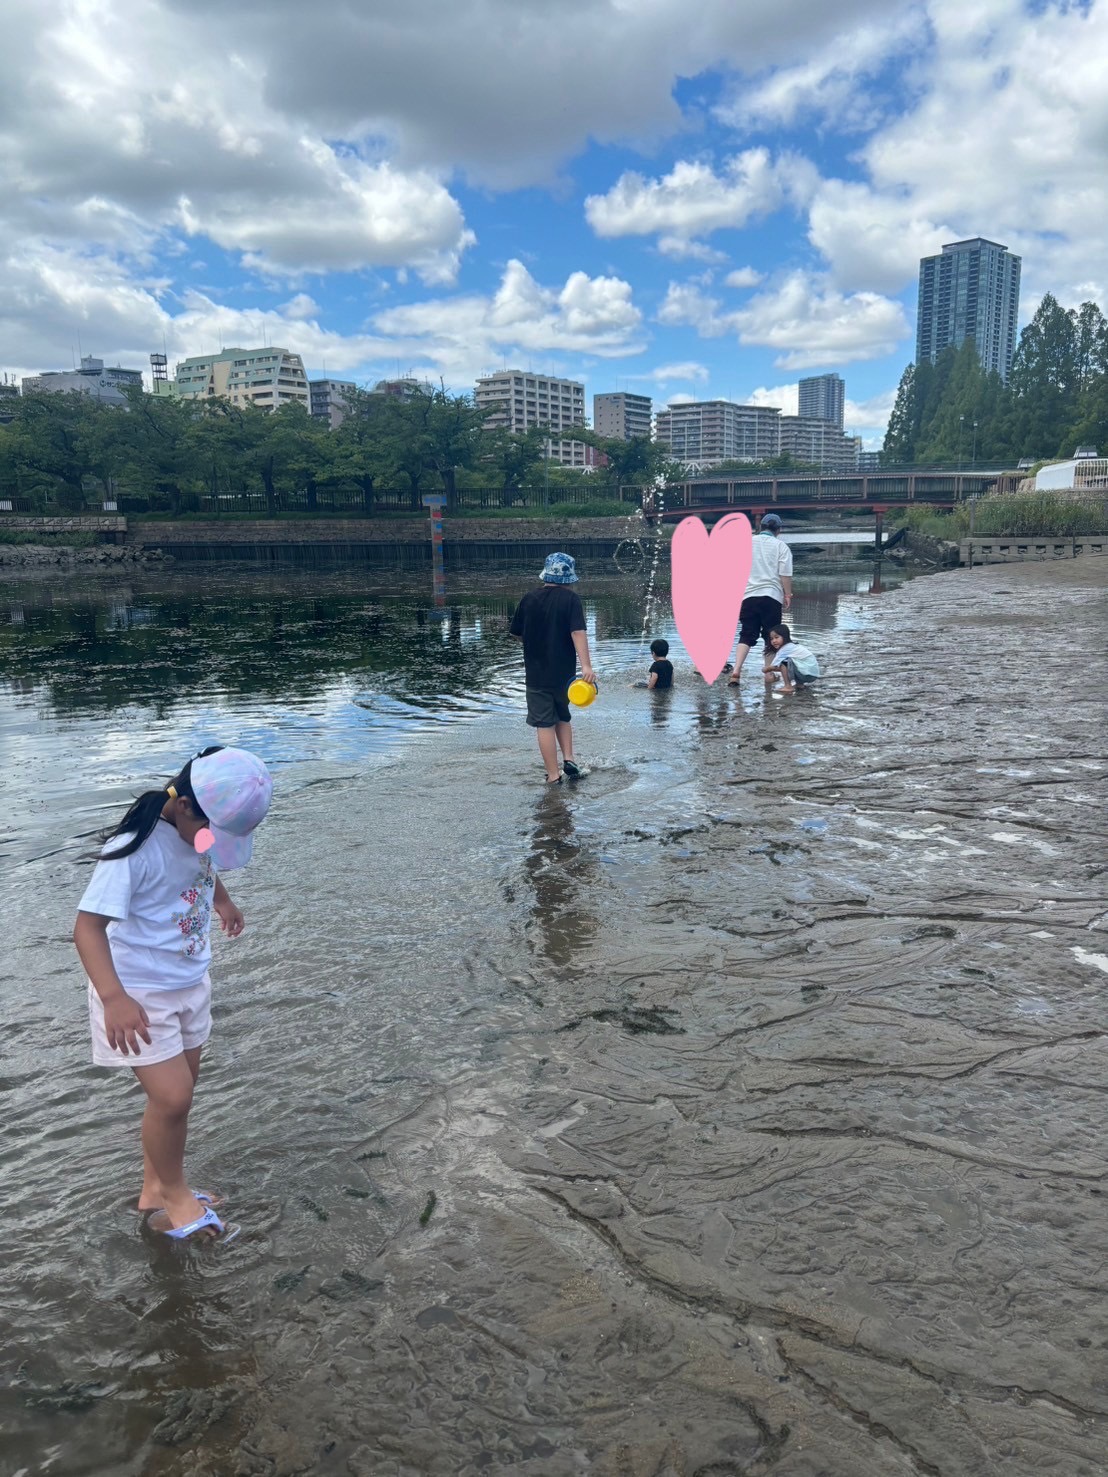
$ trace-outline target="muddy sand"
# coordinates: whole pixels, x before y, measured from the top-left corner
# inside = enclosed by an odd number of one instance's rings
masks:
[[[357,1036],[332,1005],[300,1017],[283,1097],[259,1125],[239,1183],[268,1170],[283,1194],[235,1205],[244,1235],[219,1258],[197,1251],[175,1283],[154,1265],[141,1298],[115,1266],[103,1327],[134,1305],[133,1368],[105,1370],[73,1408],[62,1385],[37,1390],[64,1449],[64,1470],[222,1477],[516,1473],[547,1477],[921,1477],[1098,1477],[1108,1449],[1106,1118],[1108,972],[1105,833],[1107,561],[1089,560],[936,574],[880,599],[872,618],[837,641],[818,692],[763,703],[757,679],[741,704],[720,685],[698,694],[695,742],[667,749],[665,721],[629,732],[614,694],[591,710],[593,772],[577,791],[536,799],[517,716],[442,741],[418,788],[374,796],[380,826],[408,825],[414,850],[433,816],[441,855],[456,858],[458,896],[480,875],[485,942],[412,941],[413,913],[379,900],[377,966],[417,969],[436,983],[419,1008],[455,1012],[460,1061],[420,1068],[418,1026],[379,1022],[408,1045],[407,1068],[378,1077],[373,1035]],[[243,1098],[218,1079],[203,1114],[245,1118]],[[321,995],[333,996],[341,969],[317,956]],[[372,835],[333,839],[337,867]],[[521,837],[508,857],[490,839],[507,828]],[[328,1082],[306,1095],[302,1083],[325,1060]]]

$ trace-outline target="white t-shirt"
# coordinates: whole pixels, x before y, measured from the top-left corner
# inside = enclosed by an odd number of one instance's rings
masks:
[[[211,956],[210,932],[216,874],[210,855],[197,853],[180,835],[174,826],[160,819],[144,844],[127,858],[104,860],[134,837],[130,832],[106,842],[78,909],[113,919],[106,929],[114,966],[124,987],[179,989],[198,983],[208,970]]]
[[[782,576],[791,577],[793,572],[793,559],[790,547],[777,537],[769,533],[759,533],[753,537],[753,555],[750,575],[743,598],[768,596],[780,602],[784,601],[784,590],[781,582]]]
[[[820,673],[818,659],[807,647],[795,642],[789,642],[777,650],[771,665],[775,667],[782,666],[789,658],[793,661],[799,674],[808,677],[818,677]]]

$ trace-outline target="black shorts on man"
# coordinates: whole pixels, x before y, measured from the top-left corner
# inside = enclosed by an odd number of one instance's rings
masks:
[[[740,624],[739,643],[748,647],[754,647],[760,637],[768,645],[768,636],[773,627],[781,623],[783,615],[782,603],[771,596],[754,596],[743,599],[740,608]]]

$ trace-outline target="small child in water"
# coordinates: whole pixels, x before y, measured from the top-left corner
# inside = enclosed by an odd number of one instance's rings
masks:
[[[649,671],[646,687],[651,690],[663,690],[671,688],[673,684],[673,664],[668,660],[669,644],[665,639],[659,638],[651,643],[650,651],[654,659]]]
[[[793,641],[789,625],[779,623],[768,632],[769,659],[764,674],[768,690],[773,689],[780,678],[782,692],[792,694],[799,687],[811,685],[820,677],[819,661],[807,647]]]

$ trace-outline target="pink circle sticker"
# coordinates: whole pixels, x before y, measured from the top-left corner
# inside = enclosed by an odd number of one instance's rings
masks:
[[[203,827],[196,834],[194,838],[194,847],[197,852],[203,854],[210,850],[214,844],[215,840],[214,834],[211,829],[207,827]]]

